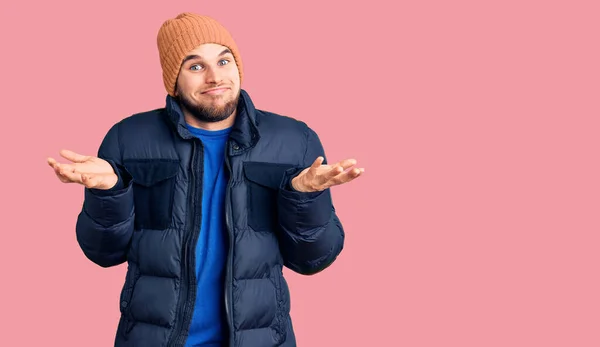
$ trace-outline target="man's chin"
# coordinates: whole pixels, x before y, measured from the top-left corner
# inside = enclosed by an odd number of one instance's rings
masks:
[[[233,104],[235,100],[229,102],[209,103],[196,103],[196,105],[183,105],[193,117],[200,121],[207,122],[219,122],[224,120],[230,117],[233,113],[237,107],[237,103]]]
[[[234,102],[234,100],[230,98],[216,97],[210,97],[204,104],[208,106],[209,105],[212,107],[223,107],[228,104],[232,102]]]

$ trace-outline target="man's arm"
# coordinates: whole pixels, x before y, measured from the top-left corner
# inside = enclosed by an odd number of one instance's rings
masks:
[[[278,214],[281,232],[280,239],[280,246],[285,266],[298,273],[306,275],[316,274],[331,265],[343,249],[345,236],[343,227],[336,213],[332,201],[330,188],[314,192],[303,192],[295,190],[290,181],[304,169],[296,170],[291,169],[286,172],[279,191],[278,200]],[[303,161],[304,167],[310,167],[314,160],[320,156],[326,160],[323,147],[318,136],[312,129],[307,128],[307,146]]]
[[[84,203],[76,223],[76,234],[77,240],[84,254],[93,262],[103,267],[115,266],[126,261],[130,242],[134,227],[134,211],[133,194],[130,176],[122,165],[119,141],[119,122],[109,130],[98,151],[98,157],[107,161],[113,168],[118,177],[118,182],[113,188],[105,190],[85,187]]]

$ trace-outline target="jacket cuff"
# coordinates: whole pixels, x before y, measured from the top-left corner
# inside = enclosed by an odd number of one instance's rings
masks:
[[[92,194],[100,196],[113,196],[117,195],[122,194],[129,185],[131,183],[132,177],[123,166],[117,165],[114,161],[109,159],[104,159],[109,163],[113,169],[118,178],[116,185],[109,189],[102,189],[88,188],[89,192]]]
[[[296,177],[300,173],[305,169],[303,168],[293,168],[285,171],[280,187],[280,190],[286,193],[296,193],[296,197],[301,200],[312,199],[318,197],[322,193],[321,191],[315,192],[302,192],[295,190],[292,184],[292,179]]]
[[[128,187],[112,193],[112,195],[99,195],[93,192],[93,189],[85,188],[83,209],[88,216],[95,222],[104,226],[108,226],[121,223],[128,219],[132,214],[134,206],[134,198],[131,184]]]
[[[300,230],[309,229],[319,227],[327,224],[331,218],[332,208],[331,193],[329,188],[322,191],[312,192],[300,192],[295,190],[291,185],[291,180],[304,169],[288,169],[284,175],[279,192],[279,206],[282,216],[285,215],[284,220],[292,222],[297,225]]]
[[[125,168],[117,164],[111,160],[107,160],[118,177],[117,185],[109,189],[105,189],[85,188],[83,209],[89,216],[93,220],[97,223],[103,225],[112,225],[120,223],[130,217],[134,207],[134,200],[131,181],[132,177]]]

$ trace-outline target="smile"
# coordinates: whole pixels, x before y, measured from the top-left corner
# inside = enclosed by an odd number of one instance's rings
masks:
[[[210,89],[206,91],[202,92],[202,94],[215,95],[223,94],[225,92],[230,88],[224,87],[220,87],[222,88],[216,88]]]

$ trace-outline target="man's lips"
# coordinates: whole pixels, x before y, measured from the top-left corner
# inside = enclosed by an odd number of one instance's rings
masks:
[[[203,94],[216,95],[221,94],[228,90],[230,88],[226,87],[217,87],[219,88],[214,88],[207,90],[201,93]]]

